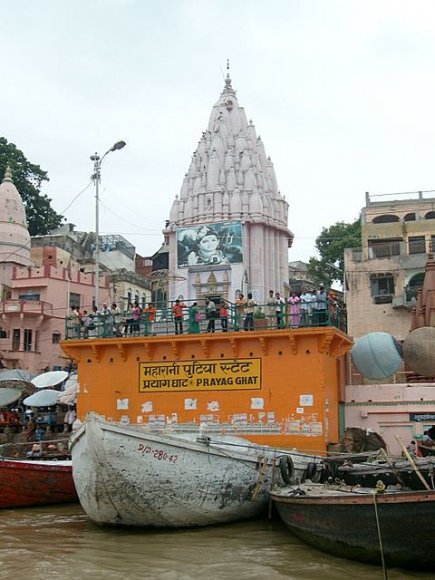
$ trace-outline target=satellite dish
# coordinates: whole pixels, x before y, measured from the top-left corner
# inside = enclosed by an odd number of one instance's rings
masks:
[[[61,383],[68,377],[68,373],[65,371],[49,371],[51,372],[46,372],[39,375],[33,378],[31,382],[35,385],[36,388],[40,389],[55,386]]]
[[[27,406],[38,407],[46,407],[54,405],[57,403],[60,392],[52,389],[47,389],[38,391],[28,397],[24,399],[23,403]]]

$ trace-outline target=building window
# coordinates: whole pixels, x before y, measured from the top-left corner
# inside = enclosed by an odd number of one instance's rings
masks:
[[[132,292],[131,288],[129,288],[127,294],[127,303],[132,303]]]
[[[145,309],[146,305],[146,296],[147,295],[143,294],[142,299],[142,309]]]
[[[373,304],[380,304],[391,303],[395,292],[394,285],[394,279],[393,274],[389,273],[382,273],[380,274],[372,274],[370,277],[371,295],[373,299]]]
[[[140,298],[139,291],[136,291],[135,294],[135,304],[140,304]]]
[[[81,295],[76,293],[72,293],[71,291],[70,295],[69,304],[70,308],[80,308],[80,301]]]
[[[426,252],[425,241],[425,237],[423,236],[417,236],[413,237],[408,237],[408,242],[409,254],[421,254]]]
[[[20,329],[13,329],[12,342],[12,350],[14,351],[18,351],[20,348]]]
[[[55,344],[59,344],[61,340],[61,334],[58,332],[54,332],[52,335],[52,343]]]
[[[425,214],[425,219],[435,219],[435,211],[430,211]]]
[[[32,290],[26,290],[24,294],[19,294],[18,298],[19,300],[34,301],[39,301],[40,299],[40,293],[36,292]]]
[[[430,246],[429,250],[431,253],[435,252],[435,235],[432,235],[431,238],[431,242],[430,240],[431,248]]]
[[[403,219],[405,220],[403,221],[415,221],[416,219],[416,214],[414,213],[409,213],[405,215]]]
[[[24,329],[24,340],[23,349],[28,352],[32,350],[32,330],[30,329]]]
[[[35,352],[38,352],[39,350],[39,330],[35,330],[34,344],[34,348]]]
[[[398,239],[394,240],[369,240],[369,258],[389,258],[401,254],[401,246],[402,240]]]
[[[399,222],[400,220],[398,216],[385,214],[386,215],[375,216],[377,217],[373,218],[372,223],[378,224]]]
[[[8,334],[6,330],[4,330],[1,326],[0,328],[0,339],[4,339],[7,338]]]
[[[412,301],[416,301],[417,297],[418,290],[422,288],[425,276],[424,272],[414,275],[410,280],[407,285],[405,289],[406,295],[406,301],[408,302]]]

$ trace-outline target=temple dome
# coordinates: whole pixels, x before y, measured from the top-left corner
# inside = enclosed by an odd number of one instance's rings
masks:
[[[28,229],[24,205],[20,195],[12,180],[11,168],[7,167],[2,183],[0,185],[0,263],[7,262],[25,266],[31,266],[30,251],[31,247],[30,236]]]

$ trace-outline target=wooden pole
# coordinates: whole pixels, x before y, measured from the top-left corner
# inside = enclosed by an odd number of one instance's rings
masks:
[[[414,470],[426,489],[431,492],[431,489],[429,485],[423,476],[415,463],[415,462],[409,453],[400,437],[401,436],[395,435],[396,439],[401,447],[406,458]]]

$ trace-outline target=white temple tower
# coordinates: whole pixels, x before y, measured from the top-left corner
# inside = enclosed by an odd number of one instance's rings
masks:
[[[288,283],[288,250],[293,240],[293,234],[288,228],[288,204],[278,190],[277,181],[272,161],[266,155],[263,143],[252,122],[248,122],[244,109],[239,104],[228,72],[223,91],[212,110],[207,130],[203,133],[183,181],[180,193],[174,201],[165,233],[169,240],[169,299],[174,299],[181,295],[187,300],[200,299],[208,296],[219,297],[233,301],[237,292],[252,292],[257,302],[264,302],[269,290],[282,292]]]
[[[21,197],[12,180],[11,169],[7,167],[2,183],[0,185],[0,287],[5,286],[10,286],[13,269],[16,266],[31,266],[32,262],[30,257],[31,251],[30,235],[28,230],[24,205]]]

